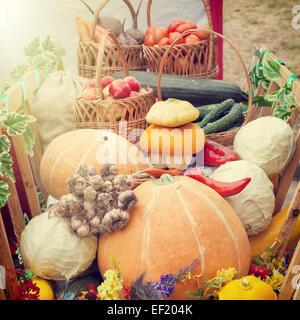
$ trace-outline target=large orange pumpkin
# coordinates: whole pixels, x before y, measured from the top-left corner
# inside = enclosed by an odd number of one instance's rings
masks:
[[[145,281],[159,281],[161,275],[173,273],[177,273],[181,268],[190,263],[197,257],[200,261],[192,270],[192,274],[202,274],[204,279],[210,279],[216,276],[216,272],[224,268],[234,267],[238,272],[238,276],[244,276],[248,273],[250,262],[250,246],[246,232],[239,218],[232,208],[217,192],[205,185],[195,180],[185,176],[175,177],[164,175],[159,179],[146,182],[134,189],[138,199],[136,206],[130,210],[130,219],[128,225],[122,230],[109,235],[101,235],[98,244],[98,264],[101,274],[113,267],[111,260],[112,255],[118,262],[124,278],[125,287],[130,287],[140,274],[146,270]],[[179,281],[175,286],[175,293],[171,295],[171,299],[187,299],[185,291],[197,291],[197,284],[193,281],[189,281],[184,284]]]
[[[47,192],[55,198],[58,199],[63,195],[68,193],[67,185],[66,181],[68,177],[74,173],[82,163],[94,166],[98,172],[104,163],[113,163],[117,165],[120,174],[130,174],[148,168],[147,162],[144,156],[137,148],[137,147],[124,138],[111,131],[106,130],[88,129],[81,129],[65,133],[57,137],[49,144],[44,153],[41,161],[40,170],[40,174],[41,182]]]

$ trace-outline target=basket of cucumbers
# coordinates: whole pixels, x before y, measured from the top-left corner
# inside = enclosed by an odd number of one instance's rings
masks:
[[[199,111],[199,117],[193,122],[200,126],[204,131],[207,138],[226,146],[231,145],[235,135],[237,131],[242,125],[245,121],[245,117],[243,113],[243,108],[242,103],[237,103],[232,99],[225,99],[222,103],[198,107],[197,108]]]
[[[239,52],[229,39],[222,35],[212,30],[206,30],[210,33],[225,40],[232,48],[240,60],[245,76],[248,89],[248,100],[247,113],[245,116],[243,113],[243,104],[234,100],[233,98],[228,98],[217,104],[198,107],[199,113],[199,117],[195,122],[203,129],[207,138],[225,146],[229,146],[232,145],[235,135],[241,126],[245,125],[248,121],[250,117],[249,116],[252,112],[252,88],[246,65]],[[168,47],[160,62],[158,74],[157,91],[157,98],[160,102],[162,100],[161,89],[161,83],[163,67],[166,59],[167,59],[169,52],[176,41],[172,45]],[[176,40],[178,40],[182,37],[188,34],[191,30],[182,33]],[[200,30],[199,28],[192,31]],[[202,95],[200,91],[198,95]]]

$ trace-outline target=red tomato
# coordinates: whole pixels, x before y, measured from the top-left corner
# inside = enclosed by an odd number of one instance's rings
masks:
[[[154,26],[150,26],[146,31],[145,36],[146,36],[153,33],[153,31],[158,27]]]
[[[162,38],[158,43],[158,46],[166,46],[170,44],[169,42],[169,38],[167,37]]]
[[[188,36],[184,37],[184,43],[190,44],[197,43],[201,40],[195,35],[186,35]]]
[[[169,34],[169,42],[170,44],[174,42],[176,38],[180,36],[180,33],[178,32],[173,32]],[[184,39],[182,38],[181,38],[175,43],[177,44],[184,43]]]
[[[189,30],[194,28],[191,28],[190,24],[182,24],[178,26],[175,30],[175,32],[183,33],[184,32],[188,30]]]
[[[153,39],[153,35],[154,34],[150,33],[146,36],[145,35],[144,45],[149,46],[153,46],[155,44]]]
[[[196,29],[197,27],[197,25],[193,22],[189,20],[185,20],[185,22],[183,23],[190,25],[190,29]]]
[[[169,36],[168,35],[168,31],[166,29],[162,28],[156,28],[153,32],[153,40],[156,45],[162,38]]]
[[[185,23],[185,21],[180,19],[178,19],[174,21],[170,24],[169,23],[168,29],[168,33],[174,32],[177,27],[181,24]]]
[[[202,31],[198,31],[196,32],[195,32],[190,33],[199,37],[197,38],[203,39],[203,40],[208,38],[210,33],[208,32]],[[198,28],[209,30],[210,30],[209,26],[199,26]]]

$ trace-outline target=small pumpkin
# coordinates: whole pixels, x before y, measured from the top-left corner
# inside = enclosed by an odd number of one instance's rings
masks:
[[[178,127],[186,124],[191,122],[195,120],[199,117],[199,110],[193,106],[190,102],[176,99],[170,99],[163,101],[159,101],[153,104],[146,117],[146,121],[151,124],[155,124],[160,126],[169,127]]]
[[[231,281],[220,290],[219,295],[219,300],[278,300],[277,295],[272,287],[265,282],[254,276],[245,276],[245,277]]]
[[[97,259],[99,268],[102,275],[114,266],[110,258],[112,255],[118,262],[123,274],[125,287],[130,287],[141,274],[145,271],[145,281],[159,281],[162,274],[175,274],[186,265],[198,257],[199,262],[192,270],[192,274],[202,274],[204,279],[212,279],[218,270],[225,268],[234,267],[240,277],[247,275],[250,264],[250,250],[248,237],[240,220],[230,205],[216,192],[211,188],[191,178],[184,176],[173,176],[164,174],[161,178],[145,182],[135,189],[135,193],[138,199],[136,206],[129,211],[130,219],[128,225],[122,230],[109,235],[103,235],[99,238]],[[171,299],[188,299],[185,291],[195,291],[198,287],[197,282],[191,281],[184,284],[179,281],[175,286]]]
[[[152,124],[142,133],[140,140],[140,147],[148,153],[152,165],[163,165],[166,167],[174,167],[175,161],[178,168],[183,169],[187,167],[192,159],[192,155],[196,154],[203,149],[205,141],[205,136],[202,128],[193,123],[188,123],[188,124],[175,128],[164,127]]]

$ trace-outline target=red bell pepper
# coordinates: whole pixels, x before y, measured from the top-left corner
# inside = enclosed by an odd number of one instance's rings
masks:
[[[237,160],[238,158],[237,154],[234,151],[227,147],[225,147],[219,144],[209,140],[206,140],[204,148],[204,164],[208,166],[219,166],[226,163],[226,162],[233,161]]]
[[[212,179],[206,176],[205,175],[202,171],[200,167],[197,167],[190,169],[185,175],[196,180],[212,188],[213,189],[223,197],[226,197],[235,195],[241,192],[248,184],[251,180],[251,178],[250,177],[242,179],[237,181],[231,182],[223,182],[215,180]]]

